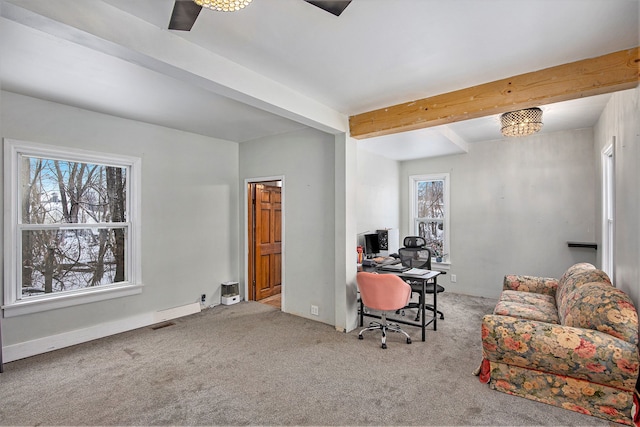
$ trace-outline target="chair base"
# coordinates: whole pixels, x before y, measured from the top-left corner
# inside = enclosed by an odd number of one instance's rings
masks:
[[[441,293],[445,291],[444,287],[436,284],[432,282],[425,283],[425,290],[427,294],[433,294],[434,292]],[[408,281],[412,288],[412,292],[420,294],[422,286],[422,282],[418,281]],[[420,304],[422,301],[417,302],[419,303],[409,303],[404,309],[410,308],[409,309],[417,308],[418,310],[415,321],[420,321]],[[439,315],[441,320],[444,320],[444,315],[442,311],[436,310],[434,306],[430,304],[425,304],[425,309],[433,312]],[[397,311],[396,310],[396,315],[401,313],[404,317],[404,310],[402,309]]]
[[[365,328],[360,331],[358,335],[358,339],[362,340],[364,338],[362,334],[366,331],[375,330],[382,330],[381,348],[386,349],[387,347],[386,340],[387,332],[393,332],[400,333],[405,335],[407,344],[411,344],[411,338],[408,333],[407,333],[397,325],[392,323],[387,323],[385,314],[383,314],[381,322],[371,322],[369,327]]]
[[[404,308],[396,311],[396,314],[400,314],[405,317],[405,309],[418,309],[416,316],[415,321],[420,321],[420,313],[421,313],[419,304],[417,303],[411,303]],[[439,310],[435,310],[433,306],[434,305],[426,304],[425,306],[425,310],[428,310],[432,312],[436,312],[441,320],[444,320],[444,313]]]

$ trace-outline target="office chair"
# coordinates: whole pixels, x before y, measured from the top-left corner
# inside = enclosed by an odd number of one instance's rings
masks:
[[[400,309],[408,304],[411,294],[411,288],[407,283],[397,276],[390,274],[381,274],[366,272],[359,272],[357,275],[357,283],[360,294],[362,304],[366,307],[373,310],[381,311],[381,322],[371,322],[369,327],[362,329],[359,333],[358,338],[363,340],[363,332],[371,330],[382,330],[382,335],[381,348],[387,349],[386,340],[387,331],[401,333],[405,335],[407,344],[411,344],[411,339],[409,335],[397,325],[392,323],[387,323],[386,312]]]
[[[426,239],[419,236],[406,236],[403,242],[404,247],[399,249],[398,254],[403,265],[407,267],[431,270],[431,253],[430,249],[426,247]],[[422,284],[420,280],[407,280],[411,287],[413,293],[421,294],[421,290]],[[444,319],[444,315],[441,311],[437,310],[431,305],[425,303],[425,308],[440,315],[440,319]],[[425,284],[427,294],[434,294],[434,282],[430,281]],[[410,303],[404,308],[420,308],[422,296],[420,294],[420,299],[418,303]],[[439,293],[444,292],[445,288],[438,284],[436,290]],[[415,321],[420,321],[420,310],[418,310]],[[404,316],[404,311],[401,312]]]

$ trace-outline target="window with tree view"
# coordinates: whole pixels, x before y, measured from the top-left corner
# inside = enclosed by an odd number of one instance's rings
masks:
[[[126,281],[125,261],[126,235],[126,168],[85,163],[22,156],[22,224],[21,228],[22,264],[22,296],[59,292]]]
[[[449,254],[448,229],[448,174],[432,175],[411,176],[412,192],[413,232],[417,235],[424,237],[434,257],[445,257]]]
[[[54,150],[36,150],[15,151],[12,168],[13,202],[19,206],[14,206],[13,243],[15,249],[13,273],[14,284],[12,301],[4,301],[9,304],[32,299],[41,299],[49,295],[60,295],[131,283],[132,241],[132,222],[130,216],[131,177],[132,163],[125,162],[120,164],[111,157],[102,162],[100,156],[78,155],[65,158]]]

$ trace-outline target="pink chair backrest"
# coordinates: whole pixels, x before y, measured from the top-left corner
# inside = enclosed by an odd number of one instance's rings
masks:
[[[392,274],[378,274],[366,272],[359,272],[357,275],[357,281],[363,304],[367,307],[376,310],[388,311],[400,309],[406,306],[411,296],[411,286],[398,277]]]

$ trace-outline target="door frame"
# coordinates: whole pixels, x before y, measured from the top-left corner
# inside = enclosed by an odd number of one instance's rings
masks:
[[[616,137],[613,136],[610,143],[603,148],[601,152],[601,179],[602,183],[601,206],[602,215],[601,244],[601,268],[611,279],[615,284],[615,239],[616,227],[615,220],[616,216],[615,177],[615,154]],[[611,222],[608,220],[611,216]]]
[[[245,300],[248,300],[249,290],[249,245],[250,245],[248,233],[249,221],[248,188],[250,184],[273,181],[281,181],[281,225],[282,231],[281,240],[282,238],[281,247],[281,311],[286,312],[286,294],[285,245],[286,240],[285,236],[286,232],[285,209],[285,175],[278,175],[272,176],[249,178],[244,179],[243,202],[243,207],[244,219],[243,223],[244,245],[244,290]]]

